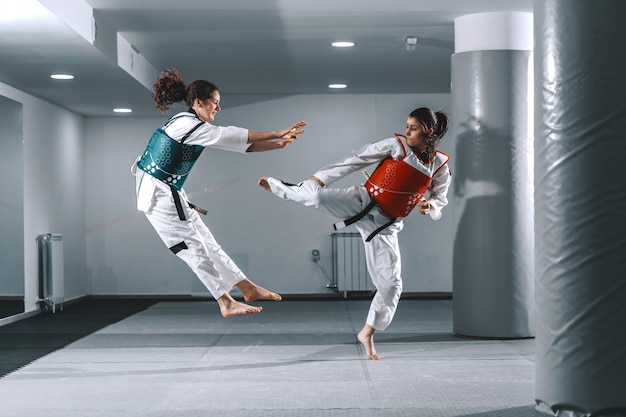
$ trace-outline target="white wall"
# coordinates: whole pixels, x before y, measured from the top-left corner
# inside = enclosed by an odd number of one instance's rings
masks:
[[[64,248],[65,297],[70,300],[87,294],[85,270],[85,219],[84,210],[85,200],[84,163],[84,119],[74,113],[31,96],[4,84],[0,83],[0,94],[23,104],[24,173],[24,245],[25,267],[25,311],[32,311],[37,309],[35,301],[38,295],[36,237],[40,234],[51,232],[63,234]]]
[[[24,242],[23,179],[20,173],[23,171],[22,104],[0,95],[0,179],[0,240],[0,264],[2,269],[0,273],[0,297],[21,298],[24,293],[24,263],[23,258]]]
[[[131,117],[85,118],[0,83],[0,94],[23,104],[24,162],[24,208],[25,296],[26,311],[35,311],[38,290],[36,236],[48,232],[63,233],[64,240],[65,297],[71,299],[86,295],[179,294],[207,294],[190,270],[165,248],[147,222],[135,209],[133,181],[129,168],[136,155],[142,152],[152,131],[163,123],[164,118],[135,118]],[[310,250],[320,248],[322,264],[331,272],[330,236],[334,219],[320,212],[276,199],[255,185],[260,176],[271,175],[292,181],[304,179],[320,166],[338,159],[367,142],[380,139],[403,129],[408,111],[421,105],[449,110],[449,95],[338,95],[334,96],[297,96],[223,110],[215,122],[224,125],[233,124],[257,130],[271,130],[283,128],[300,119],[308,120],[307,132],[292,146],[282,151],[244,155],[209,149],[202,155],[185,187],[195,203],[209,210],[205,220],[224,248],[254,281],[285,294],[316,294],[329,292],[326,277],[310,260]],[[452,216],[446,212],[439,223],[417,215],[409,217],[401,234],[405,288],[409,292],[451,291],[453,227]],[[362,182],[361,174],[356,173],[335,185],[349,185]],[[453,132],[442,142],[442,150],[453,154]],[[430,244],[424,244],[423,236],[428,236]]]
[[[326,287],[327,279],[310,259],[311,249],[320,249],[322,264],[331,272],[330,235],[335,219],[315,210],[277,199],[257,186],[256,181],[261,176],[270,175],[294,182],[305,179],[319,167],[339,159],[365,143],[391,136],[395,132],[403,132],[408,113],[416,107],[425,106],[450,112],[450,95],[341,95],[295,96],[224,110],[218,114],[215,124],[236,125],[256,130],[277,130],[304,118],[308,123],[305,134],[292,146],[280,151],[245,155],[210,149],[205,150],[184,186],[193,202],[209,211],[205,221],[223,247],[253,281],[284,294],[317,294],[331,292]],[[88,292],[96,295],[165,294],[207,294],[200,283],[181,261],[168,251],[142,215],[135,210],[134,179],[128,170],[136,156],[143,151],[152,132],[164,122],[165,118],[86,118],[86,260],[88,271]],[[451,292],[452,285],[453,216],[444,211],[444,218],[437,223],[416,214],[405,220],[405,230],[400,234],[405,292]],[[441,149],[453,157],[454,139],[452,132],[443,140]],[[362,174],[356,173],[334,185],[338,186],[357,184],[363,181]],[[229,99],[225,95],[222,102],[226,107]]]

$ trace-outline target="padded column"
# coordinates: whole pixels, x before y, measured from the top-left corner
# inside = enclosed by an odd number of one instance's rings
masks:
[[[456,335],[483,338],[521,338],[534,336],[533,217],[533,166],[532,107],[533,77],[532,54],[532,15],[527,13],[485,13],[461,17],[455,21],[455,53],[452,58],[452,121],[456,135],[452,189],[458,217],[458,224],[454,245],[453,274],[453,330]]]
[[[626,3],[622,0],[536,0],[534,4],[535,23],[536,130],[535,185],[536,217],[536,401],[559,416],[626,416],[626,163],[626,58],[623,43],[626,38]]]

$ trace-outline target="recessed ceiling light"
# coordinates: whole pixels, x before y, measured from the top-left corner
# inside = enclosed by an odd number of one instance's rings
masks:
[[[128,108],[116,108],[112,110],[116,113],[131,113],[132,111],[132,109]]]
[[[50,78],[58,80],[69,80],[74,78],[74,76],[70,74],[52,74],[50,77]]]
[[[9,21],[36,21],[33,19],[42,18],[47,18],[49,11],[37,1],[31,0],[20,0],[19,2],[9,1],[4,1],[0,2],[0,21],[4,22]]]
[[[332,83],[334,84],[329,84],[328,87],[332,89],[342,89],[347,87],[347,84],[341,83]]]
[[[332,42],[331,44],[333,47],[342,48],[352,47],[355,46],[355,43],[351,41],[334,41],[336,42]]]
[[[411,51],[415,50],[418,40],[417,36],[411,35],[412,36],[407,36],[405,42],[407,51]]]

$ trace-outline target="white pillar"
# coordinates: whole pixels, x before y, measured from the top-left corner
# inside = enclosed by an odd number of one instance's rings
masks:
[[[463,16],[455,19],[455,53],[459,53],[471,51],[502,50],[509,50],[532,51],[533,47],[533,14],[523,12],[490,12],[488,13],[480,13]]]
[[[455,22],[455,53],[452,58],[452,121],[456,139],[455,165],[453,169],[453,200],[457,209],[458,226],[456,232],[453,261],[453,332],[460,336],[491,338],[521,338],[534,336],[533,167],[533,76],[532,49],[533,18],[531,13],[501,12],[475,14],[459,17]]]

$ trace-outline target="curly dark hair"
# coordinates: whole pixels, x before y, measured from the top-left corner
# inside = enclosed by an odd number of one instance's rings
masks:
[[[184,101],[187,106],[192,107],[194,101],[197,99],[204,101],[211,98],[213,92],[218,91],[218,87],[214,84],[208,81],[202,80],[195,80],[186,87],[182,77],[178,71],[174,69],[165,69],[153,85],[152,96],[155,102],[155,107],[164,112],[168,110],[172,104]]]
[[[413,110],[409,115],[409,117],[414,118],[422,125],[426,134],[426,150],[431,158],[435,155],[435,151],[441,139],[447,132],[449,125],[449,117],[442,111],[438,111],[436,112],[429,108],[423,107]],[[432,134],[427,133],[432,128]]]

